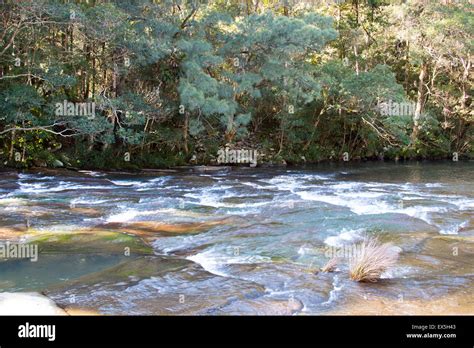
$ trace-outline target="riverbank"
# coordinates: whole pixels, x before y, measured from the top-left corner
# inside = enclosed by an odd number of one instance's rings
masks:
[[[107,170],[99,168],[92,168],[88,167],[87,169],[74,167],[38,167],[34,166],[26,168],[8,167],[0,167],[0,173],[17,172],[24,172],[51,174],[57,174],[66,173],[69,175],[75,175],[75,173],[82,173],[86,174],[95,171],[111,174],[135,174],[144,175],[167,174],[189,172],[197,173],[228,172],[234,170],[248,170],[254,168],[265,169],[286,168],[290,169],[295,168],[317,168],[321,166],[334,166],[334,167],[382,163],[389,164],[420,164],[425,163],[429,164],[456,163],[469,163],[474,161],[474,159],[465,158],[454,161],[451,159],[429,159],[417,160],[413,159],[403,160],[362,159],[345,161],[334,161],[330,160],[317,162],[308,162],[292,164],[284,163],[260,163],[255,168],[247,164],[229,165],[202,165],[192,164],[159,168],[114,168]]]

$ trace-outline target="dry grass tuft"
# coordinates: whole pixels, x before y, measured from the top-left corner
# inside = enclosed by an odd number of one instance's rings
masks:
[[[398,252],[391,243],[387,243],[381,244],[377,238],[373,237],[364,240],[361,244],[357,254],[349,260],[349,270],[351,279],[360,282],[375,282],[379,280],[382,273],[389,268],[396,264],[398,257]]]
[[[326,264],[326,265],[321,268],[321,272],[334,272],[340,261],[338,257],[332,257]]]

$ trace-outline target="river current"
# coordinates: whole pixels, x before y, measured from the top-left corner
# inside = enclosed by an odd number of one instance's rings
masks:
[[[0,292],[41,291],[63,307],[78,307],[105,314],[474,314],[474,207],[473,162],[384,163],[332,164],[292,168],[225,168],[210,171],[189,169],[147,172],[138,174],[86,171],[77,172],[0,172],[0,241],[39,243],[38,262],[22,259],[0,260]],[[400,250],[399,263],[383,274],[382,280],[374,284],[358,283],[350,280],[344,263],[336,272],[324,273],[319,270],[329,259],[331,251],[351,248],[367,236],[376,236],[382,241],[391,243]]]

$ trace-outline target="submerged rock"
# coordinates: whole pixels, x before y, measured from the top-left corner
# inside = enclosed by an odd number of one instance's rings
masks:
[[[123,255],[127,253],[131,255],[139,254],[140,255],[153,253],[152,248],[141,239],[133,236],[118,232],[106,231],[89,231],[81,230],[78,232],[73,231],[64,233],[50,232],[39,232],[33,233],[28,242],[39,246],[39,253],[81,253],[104,254],[119,254]]]
[[[232,166],[206,166],[204,165],[200,166],[196,166],[190,165],[188,166],[177,166],[170,168],[172,169],[182,171],[189,171],[197,173],[217,172],[221,172],[222,171],[227,172],[232,170]]]
[[[170,235],[191,234],[195,234],[206,231],[213,227],[226,224],[230,222],[231,218],[226,218],[226,219],[198,222],[175,224],[169,224],[151,221],[131,222],[127,222],[123,223],[119,222],[111,222],[96,226],[95,228],[99,229],[119,231],[143,237],[154,237]]]
[[[98,217],[102,215],[103,213],[101,210],[92,208],[84,208],[75,206],[71,206],[70,209],[72,213],[79,214],[89,216]]]
[[[17,241],[24,236],[28,229],[25,223],[24,225],[4,226],[0,226],[0,240],[13,241]]]
[[[96,311],[103,314],[134,315],[193,314],[212,314],[233,301],[249,298],[256,298],[264,295],[265,289],[257,284],[243,280],[217,276],[203,270],[201,266],[190,261],[176,258],[155,256],[139,258],[75,280],[61,284],[47,290],[46,294],[52,298],[61,306],[71,306],[71,299],[74,299],[74,305],[84,309]]]
[[[243,315],[241,314],[250,315],[294,315],[300,313],[304,306],[300,300],[296,298],[291,298],[287,300],[280,300],[265,296],[254,299],[245,299],[233,302],[227,306],[222,308],[215,314],[234,315]]]
[[[324,314],[331,315],[472,315],[474,312],[474,302],[472,299],[472,293],[466,292],[459,292],[454,294],[430,299],[412,299],[373,297],[361,298],[358,300],[353,300],[344,306],[336,307]]]
[[[122,254],[106,255],[108,254],[74,253],[42,253],[40,252],[35,262],[31,262],[32,258],[28,259],[12,259],[0,260],[1,272],[0,291],[17,292],[40,291],[51,286],[58,284],[62,284],[66,281],[76,279],[87,274],[100,271],[114,266],[122,262],[130,260],[134,256],[126,256]]]
[[[430,263],[437,265],[433,271],[433,272],[438,274],[463,275],[472,275],[474,272],[474,266],[473,262],[474,258],[474,237],[469,236],[449,235],[440,235],[426,240],[423,245],[423,248],[418,254],[412,255],[417,258],[425,256],[435,261]]]

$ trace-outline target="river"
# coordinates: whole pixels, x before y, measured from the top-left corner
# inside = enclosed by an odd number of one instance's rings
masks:
[[[178,315],[281,314],[474,314],[474,162],[347,163],[281,168],[225,168],[209,171],[188,169],[143,172],[139,174],[85,171],[50,171],[0,172],[0,242],[29,243],[39,246],[38,261],[11,258],[0,260],[0,292],[41,291],[62,307],[79,308],[101,314],[174,314]],[[361,241],[365,236],[377,236],[382,242],[389,242],[401,250],[398,263],[382,275],[382,280],[376,283],[359,283],[349,279],[346,265],[341,265],[336,272],[324,273],[319,270],[329,259],[328,251],[351,246]]]

